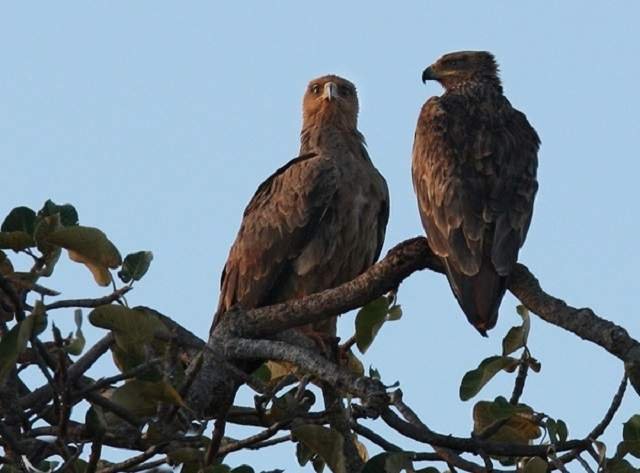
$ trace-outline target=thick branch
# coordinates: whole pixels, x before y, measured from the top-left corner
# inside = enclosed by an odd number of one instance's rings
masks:
[[[529,457],[535,456],[546,457],[548,450],[548,446],[526,445],[486,441],[469,438],[463,438],[439,434],[428,429],[404,421],[389,408],[382,412],[382,419],[390,426],[406,437],[437,447],[443,447],[458,451],[464,451],[477,454],[485,454],[495,456],[501,456],[518,457],[522,456]],[[564,451],[583,447],[587,442],[583,440],[572,440],[554,445],[556,451]]]
[[[248,338],[265,338],[294,327],[329,318],[359,307],[397,287],[401,282],[415,271],[427,268],[442,272],[442,266],[438,258],[432,253],[422,236],[401,243],[388,252],[385,258],[370,268],[364,273],[353,280],[338,287],[308,296],[302,299],[292,300],[288,302],[247,311],[246,315],[235,317],[226,317],[222,320],[232,324],[232,331]]]
[[[640,343],[629,335],[625,329],[596,315],[590,308],[575,308],[568,305],[563,301],[548,294],[542,289],[538,281],[525,265],[518,264],[511,276],[509,284],[509,290],[531,311],[547,322],[558,326],[602,347],[621,360],[631,362],[640,362]]]
[[[400,243],[389,252],[386,257],[353,280],[338,287],[299,299],[247,311],[237,311],[233,317],[224,317],[218,327],[225,325],[232,333],[249,338],[266,338],[287,329],[323,320],[359,307],[395,288],[413,272],[427,268],[442,273],[442,264],[430,249],[425,237],[417,237]],[[623,361],[640,363],[640,343],[629,335],[625,329],[598,316],[590,308],[576,309],[543,291],[538,281],[524,265],[517,264],[510,278],[509,289],[528,309],[546,321],[573,333],[602,347]]]
[[[242,339],[230,339],[225,342],[225,355],[232,359],[266,359],[280,361],[288,361],[293,363],[342,391],[347,392],[366,401],[386,404],[388,396],[382,383],[371,378],[357,377],[349,372],[339,368],[334,364],[314,352],[278,341]]]

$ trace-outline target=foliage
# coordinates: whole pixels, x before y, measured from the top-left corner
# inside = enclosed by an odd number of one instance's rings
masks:
[[[459,389],[460,400],[467,401],[479,395],[495,376],[513,376],[515,386],[510,396],[479,400],[472,406],[472,435],[469,439],[440,436],[428,429],[403,402],[398,383],[382,386],[380,373],[372,367],[367,370],[350,348],[354,343],[361,354],[369,350],[386,322],[399,320],[403,314],[395,292],[375,298],[357,312],[352,340],[341,347],[332,369],[346,378],[379,386],[387,393],[382,406],[373,407],[366,402],[356,403],[352,392],[336,384],[328,387],[311,363],[300,365],[284,360],[266,362],[244,380],[257,391],[255,407],[240,411],[261,429],[256,435],[241,440],[223,437],[214,442],[217,432],[207,436],[208,422],[188,404],[187,395],[202,365],[203,342],[184,343],[180,336],[186,331],[150,308],[130,307],[124,295],[148,273],[154,256],[150,251],[134,251],[122,258],[118,248],[101,229],[81,225],[76,209],[70,204],[59,205],[49,200],[37,211],[24,206],[14,208],[0,226],[0,420],[0,445],[5,453],[0,471],[22,471],[31,468],[47,471],[63,468],[51,458],[60,455],[75,472],[114,471],[126,468],[177,468],[184,473],[254,473],[234,452],[267,447],[280,442],[294,442],[298,463],[319,472],[350,473],[356,469],[366,473],[438,472],[443,465],[471,468],[459,452],[482,453],[485,466],[494,460],[519,471],[533,473],[573,461],[584,452],[596,452],[595,468],[616,473],[639,471],[633,464],[640,456],[640,415],[633,416],[624,423],[623,438],[612,455],[597,438],[609,424],[625,392],[626,376],[603,422],[573,448],[565,448],[572,441],[567,423],[520,401],[527,377],[541,371],[541,363],[532,356],[529,342],[532,329],[530,313],[523,305],[516,309],[522,321],[504,335],[501,353],[485,358],[463,376]],[[99,286],[111,288],[109,293],[99,299],[65,300],[42,281],[53,277],[63,249],[72,261],[86,266]],[[395,409],[404,419],[396,431],[410,439],[416,430],[433,440],[424,440],[435,449],[429,452],[404,451],[363,426],[362,418],[388,417]],[[107,379],[92,379],[85,371],[108,350],[118,372]],[[141,451],[123,464],[109,463],[101,453],[102,445]],[[88,348],[82,328],[84,308],[88,310],[88,322],[105,331],[106,337]],[[19,388],[22,371],[31,365],[42,371],[47,385]],[[63,338],[54,322],[58,312],[72,311],[77,329]],[[318,410],[318,402],[308,383],[315,383],[338,399],[323,410]],[[33,262],[31,268],[17,268],[11,252],[26,255]],[[89,403],[82,422],[70,418],[82,400]],[[457,449],[440,445],[444,439],[469,442],[473,446]],[[530,446],[541,446],[540,455],[529,456],[513,453]],[[637,366],[626,364],[631,382],[637,385]],[[38,438],[44,433],[53,434],[58,440],[47,445]],[[478,445],[496,445],[503,449],[484,453]],[[474,465],[475,471],[483,471],[484,466]],[[6,399],[15,407],[7,409]],[[230,412],[227,422],[235,421]]]

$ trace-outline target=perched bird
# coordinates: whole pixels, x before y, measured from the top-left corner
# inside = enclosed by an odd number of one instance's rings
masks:
[[[304,95],[300,155],[279,169],[260,185],[245,210],[241,226],[222,273],[220,297],[212,331],[230,307],[237,305],[249,309],[295,299],[345,283],[363,272],[377,260],[383,244],[389,213],[389,197],[386,181],[373,165],[366,150],[364,137],[357,129],[358,101],[355,86],[349,81],[332,74],[311,80]],[[308,334],[328,338],[335,337],[335,320],[304,329]]]
[[[525,240],[531,222],[534,200],[538,185],[536,178],[537,156],[540,140],[524,114],[512,107],[503,92],[496,62],[492,54],[480,51],[462,51],[444,55],[422,73],[422,81],[437,80],[446,90],[440,97],[432,97],[423,105],[417,122],[412,157],[412,175],[421,218],[431,249],[442,259],[450,286],[468,320],[483,335],[496,324],[499,306],[504,295],[509,276],[517,261],[519,251]]]

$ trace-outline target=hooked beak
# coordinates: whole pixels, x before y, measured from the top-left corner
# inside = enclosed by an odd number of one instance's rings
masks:
[[[327,82],[324,86],[323,98],[328,100],[331,101],[335,99],[338,95],[338,88],[336,84],[332,82]]]
[[[425,84],[427,80],[437,80],[437,75],[434,71],[431,65],[422,72],[422,82]]]

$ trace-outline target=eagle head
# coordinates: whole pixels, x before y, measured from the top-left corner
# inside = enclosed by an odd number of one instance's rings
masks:
[[[336,75],[326,75],[310,81],[306,90],[303,100],[303,128],[315,125],[331,123],[349,129],[357,129],[358,101],[356,89],[353,83]]]
[[[499,84],[498,67],[494,57],[491,53],[484,51],[461,51],[446,54],[424,70],[422,74],[422,81],[435,80],[442,84],[447,90],[469,81],[478,81],[487,80]]]

